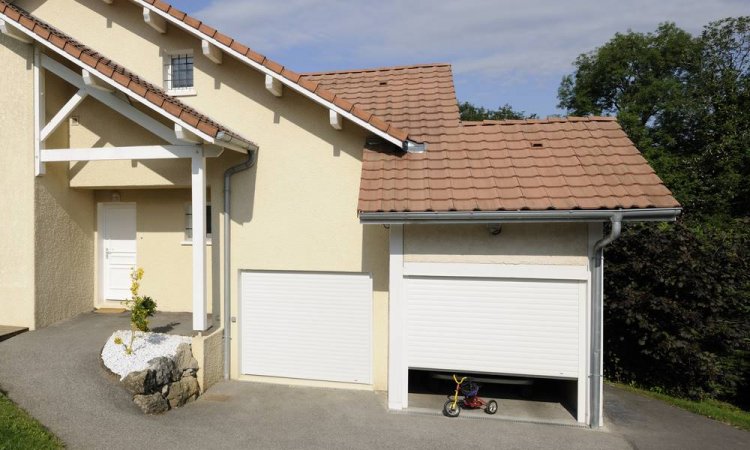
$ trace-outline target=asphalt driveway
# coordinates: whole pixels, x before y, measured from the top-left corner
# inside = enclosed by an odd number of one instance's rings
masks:
[[[582,428],[491,420],[451,419],[438,416],[392,413],[386,411],[384,397],[381,393],[296,387],[240,382],[224,382],[215,386],[196,402],[161,416],[145,417],[131,402],[130,397],[99,364],[99,352],[105,340],[116,329],[129,327],[126,315],[104,315],[89,313],[44,329],[24,334],[0,343],[0,385],[10,397],[46,425],[72,448],[94,449],[163,448],[197,449],[214,448],[416,448],[492,448],[661,449],[750,448],[750,434],[647,398],[609,387],[605,391],[606,430],[596,431]],[[152,322],[154,328],[166,325],[174,331],[189,331],[189,315],[161,313]]]

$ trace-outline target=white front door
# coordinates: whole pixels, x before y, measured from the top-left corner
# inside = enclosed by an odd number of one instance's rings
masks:
[[[136,205],[132,203],[101,203],[99,212],[100,248],[102,295],[105,301],[120,301],[130,298],[130,272],[136,265]]]

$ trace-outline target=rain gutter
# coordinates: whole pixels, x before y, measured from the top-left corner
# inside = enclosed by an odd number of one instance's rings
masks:
[[[228,168],[224,174],[224,266],[224,379],[230,379],[231,341],[231,257],[230,253],[231,245],[231,177],[236,174],[251,169],[257,161],[258,149],[256,145],[255,149],[248,151],[247,158],[244,162]]]

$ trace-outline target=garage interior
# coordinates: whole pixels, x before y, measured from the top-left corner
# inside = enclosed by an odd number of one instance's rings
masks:
[[[459,417],[484,418],[576,426],[582,426],[576,419],[576,402],[577,380],[521,377],[490,374],[462,372],[455,374],[459,377],[468,376],[480,385],[478,396],[485,400],[497,400],[499,409],[495,415],[488,415],[482,410],[462,410]],[[407,412],[423,414],[442,414],[443,405],[456,388],[452,378],[453,372],[427,370],[409,369],[409,400]]]

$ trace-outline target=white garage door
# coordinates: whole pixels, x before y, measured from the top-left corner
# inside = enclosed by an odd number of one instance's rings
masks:
[[[585,298],[585,285],[583,281],[489,279],[483,278],[413,277],[404,279],[408,311],[407,328],[408,366],[414,368],[573,378],[577,378],[579,373],[579,354],[581,337],[579,325],[582,303]]]
[[[242,272],[241,277],[241,367],[243,374],[371,384],[371,371],[372,281],[369,274],[318,273],[302,272]]]

